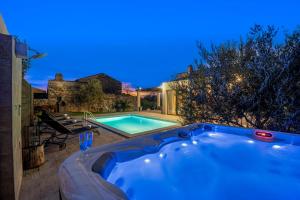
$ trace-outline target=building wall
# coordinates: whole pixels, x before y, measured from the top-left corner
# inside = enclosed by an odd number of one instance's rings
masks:
[[[80,85],[85,83],[83,83],[72,81],[65,81],[49,80],[48,83],[48,102],[49,106],[53,109],[55,109],[58,97],[61,97],[61,104],[64,104],[60,106],[60,112],[71,110],[74,110],[74,97],[80,89]]]
[[[97,79],[101,82],[102,86],[103,92],[107,94],[121,94],[122,92],[122,83],[119,81],[105,74],[98,74],[96,75],[90,76],[78,79],[77,81],[82,82],[86,82],[89,80],[93,79]]]
[[[8,35],[9,34],[6,26],[3,19],[1,13],[0,16],[0,32],[1,34],[5,34]]]
[[[48,98],[46,99],[33,99],[33,106],[34,108],[37,107],[47,108],[49,106],[48,102]]]
[[[18,58],[15,57],[15,52],[13,49],[13,59],[12,69],[13,67],[12,80],[12,89],[13,93],[12,100],[14,108],[13,113],[12,111],[13,117],[13,128],[12,126],[13,132],[13,152],[14,168],[15,198],[18,199],[19,197],[19,193],[21,186],[22,178],[23,174],[22,161],[22,154],[21,127],[22,97],[22,60]],[[15,46],[14,43],[14,39],[13,42],[13,48],[14,50]]]
[[[21,118],[22,136],[22,147],[26,147],[26,143],[27,145],[29,141],[29,135],[27,131],[28,131],[29,126],[31,126],[33,121],[33,99],[32,88],[30,84],[25,80],[23,78],[22,83],[22,114]]]
[[[168,111],[168,106],[170,106],[174,108],[173,112],[176,112],[171,114],[180,115],[181,115],[180,110],[180,106],[182,106],[181,100],[180,99],[176,93],[177,92],[173,89],[176,84],[186,85],[189,83],[188,80],[184,79],[182,80],[178,80],[169,82],[165,82],[162,84],[162,88],[161,101],[162,107],[161,109],[163,114],[169,114]],[[174,99],[170,102],[170,98]],[[170,96],[168,97],[168,92]]]
[[[13,37],[8,35],[0,34],[0,89],[0,113],[1,111],[0,120],[0,172],[0,199],[18,199],[22,178],[22,159],[21,152],[22,148],[21,143],[21,105],[22,73],[22,64],[21,59],[15,57],[15,43]]]
[[[169,114],[168,111],[168,106],[176,107],[174,108],[177,109],[176,106],[176,101],[174,102],[169,102],[168,99],[168,94],[167,96],[168,91],[172,91],[172,90],[171,86],[172,82],[164,82],[162,85],[161,102],[161,108],[162,114]],[[173,95],[176,95],[175,91],[174,93],[173,91]],[[168,105],[170,104],[172,103],[172,105]]]
[[[97,107],[86,104],[82,103],[84,104],[79,105],[75,103],[76,95],[78,95],[78,92],[81,85],[86,83],[87,80],[81,82],[79,81],[75,81],[53,80],[48,80],[48,106],[54,111],[56,111],[55,107],[57,102],[57,97],[61,97],[61,102],[64,102],[64,106],[60,105],[60,112],[81,112],[86,111],[97,112],[100,110],[91,110],[91,107]],[[134,97],[127,95],[105,94],[104,92],[102,101],[101,112],[115,112],[115,102],[118,100],[125,101],[129,102],[130,106],[129,110],[131,111],[135,110],[136,104],[136,97]],[[44,106],[45,100],[41,99],[34,99],[34,106]]]

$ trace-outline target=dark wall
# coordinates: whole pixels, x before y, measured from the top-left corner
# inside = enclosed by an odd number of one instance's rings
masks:
[[[25,144],[29,142],[28,133],[27,135],[28,127],[32,124],[33,120],[33,101],[32,88],[30,84],[25,80],[23,78],[22,85],[22,110],[21,115],[22,121],[21,119],[22,135],[22,145],[23,147],[27,146]]]
[[[15,52],[15,42],[13,37],[8,35],[0,34],[0,111],[0,186],[0,199],[19,199],[19,194],[22,178],[22,156],[21,152],[22,148],[21,139],[21,99],[22,77],[22,64],[21,59],[16,57]]]
[[[11,177],[13,177],[13,170],[12,172],[13,161],[12,154],[13,154],[11,145],[12,143],[11,131],[12,123],[12,104],[11,106],[12,99],[12,95],[11,93],[12,89],[12,85],[8,83],[11,82],[11,76],[7,75],[12,73],[11,68],[12,60],[12,56],[10,52],[12,51],[11,38],[8,36],[0,34],[0,71],[1,75],[0,80],[0,113],[1,111],[0,120],[0,155],[0,199],[10,199],[14,194],[14,187],[11,181]]]

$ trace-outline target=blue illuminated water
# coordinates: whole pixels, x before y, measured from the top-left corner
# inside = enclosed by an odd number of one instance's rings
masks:
[[[124,115],[126,116],[107,117],[101,118],[97,118],[96,121],[106,125],[130,134],[134,134],[157,129],[178,125],[178,124],[174,122],[166,121],[139,116],[133,115]]]
[[[256,200],[260,199],[267,200],[300,200],[300,147],[294,145],[282,143],[270,143],[258,141],[247,137],[236,135],[217,132],[206,132],[189,140],[179,142],[175,142],[164,146],[160,151],[154,154],[149,154],[127,162],[117,163],[106,180],[114,184],[126,193],[129,199],[142,200],[175,199],[173,200],[185,199],[192,200],[196,199],[213,200],[217,199],[224,200],[240,200],[249,199]]]

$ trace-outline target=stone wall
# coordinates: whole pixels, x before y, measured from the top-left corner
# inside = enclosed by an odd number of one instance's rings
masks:
[[[36,107],[47,108],[49,107],[48,100],[49,99],[33,99],[33,107],[36,108]]]
[[[0,199],[19,199],[19,194],[22,178],[22,162],[21,129],[21,104],[22,82],[22,60],[15,55],[15,41],[13,37],[9,35],[0,34],[0,75],[1,73],[0,82],[0,113],[1,111],[0,120],[0,172]]]
[[[136,109],[136,97],[124,95],[104,94],[99,107],[99,105],[96,106],[94,105],[85,104],[85,103],[78,105],[74,104],[72,99],[70,101],[66,98],[62,98],[65,103],[66,106],[62,108],[61,106],[60,111],[61,112],[82,112],[86,111],[95,112],[102,112],[104,113],[115,112],[117,111],[116,107],[116,103],[119,101],[126,101],[128,106],[125,111],[135,111]],[[54,110],[55,105],[53,104],[50,105],[45,103],[50,102],[44,99],[38,99],[34,100],[34,106],[37,107],[42,107],[46,108],[48,107],[49,109],[54,111],[55,109]],[[98,110],[93,108],[98,107]]]
[[[74,108],[74,98],[77,94],[80,88],[80,85],[85,83],[83,83],[72,81],[48,80],[48,104],[51,110],[58,111],[57,109],[57,105],[58,99],[60,99],[59,108],[59,112],[62,112],[72,110],[76,110],[76,108]]]
[[[136,104],[137,98],[132,96],[126,95],[105,95],[104,97],[103,108],[102,112],[108,113],[109,112],[115,112],[119,111],[116,108],[116,103],[119,101],[124,101],[128,102],[128,106],[130,106],[123,111],[135,111],[136,109]]]
[[[92,79],[96,79],[100,81],[102,86],[103,92],[107,94],[117,94],[115,95],[121,94],[122,90],[122,83],[119,81],[103,73],[99,73],[101,74],[98,74],[82,78],[81,78],[75,81],[83,82],[87,82],[87,81]]]
[[[125,104],[129,106],[126,109],[126,111],[134,111],[136,104],[136,98],[128,95],[106,93],[103,91],[103,97],[97,104],[93,105],[86,103],[82,103],[80,104],[76,103],[80,88],[82,84],[87,84],[87,81],[91,79],[97,79],[100,77],[105,78],[101,82],[104,91],[103,85],[112,85],[114,89],[121,87],[121,83],[107,76],[100,74],[94,76],[90,76],[85,78],[79,79],[76,81],[64,81],[61,74],[56,74],[56,79],[48,81],[48,108],[53,111],[66,112],[81,112],[85,111],[98,112],[116,112],[116,102],[128,102]],[[46,107],[44,99],[34,99],[34,105],[41,107]],[[114,87],[113,83],[117,84]],[[119,93],[118,91],[115,93]]]

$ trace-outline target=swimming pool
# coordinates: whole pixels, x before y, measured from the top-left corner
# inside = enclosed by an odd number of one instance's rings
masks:
[[[160,199],[204,199],[208,200],[217,199],[281,199],[300,199],[300,135],[272,132],[274,139],[268,142],[262,141],[253,135],[253,129],[248,129],[198,124],[156,134],[144,136],[116,144],[92,149],[88,152],[89,156],[78,162],[79,153],[75,154],[65,161],[60,169],[60,186],[65,199],[71,199],[76,196],[76,199],[133,199],[137,200]]]
[[[95,119],[95,121],[105,126],[105,127],[129,137],[133,135],[148,132],[155,130],[161,130],[167,128],[178,126],[179,126],[179,124],[175,122],[168,121],[157,119],[145,117],[137,115],[123,115],[121,116],[103,117],[99,117]]]

